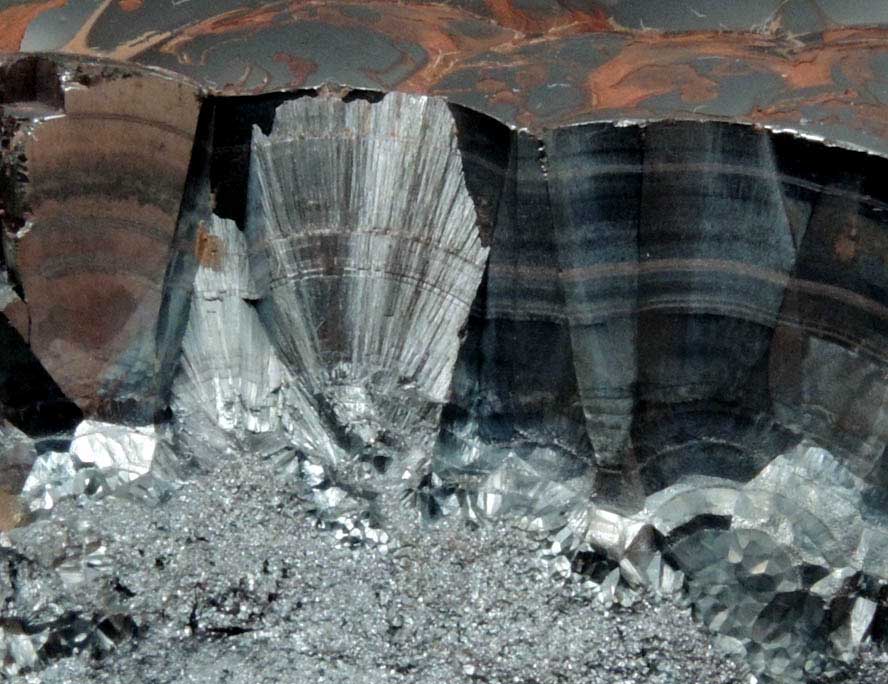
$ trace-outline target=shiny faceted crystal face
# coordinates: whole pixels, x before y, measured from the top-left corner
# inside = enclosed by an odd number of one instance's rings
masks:
[[[196,99],[181,83],[144,74],[59,75],[63,102],[54,113],[18,102],[3,121],[3,259],[0,280],[0,398],[5,417],[0,433],[1,672],[30,681],[145,681],[149,672],[172,671],[199,681],[331,678],[336,681],[565,681],[736,682],[875,681],[888,625],[888,415],[885,408],[888,259],[883,158],[735,124],[673,121],[641,125],[587,124],[530,134],[429,95],[323,89],[260,97]],[[261,653],[286,653],[272,664]]]

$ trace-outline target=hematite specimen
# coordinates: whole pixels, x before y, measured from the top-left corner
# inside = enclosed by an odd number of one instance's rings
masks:
[[[4,111],[0,397],[8,421],[0,427],[0,528],[37,520],[0,538],[5,602],[0,620],[4,673],[14,675],[83,650],[100,657],[154,622],[204,639],[231,638],[261,630],[267,619],[255,596],[255,578],[178,609],[171,623],[115,576],[115,563],[163,568],[176,559],[108,559],[102,533],[79,529],[67,542],[55,527],[81,520],[71,502],[130,501],[141,507],[188,501],[189,485],[239,459],[270,460],[282,477],[278,510],[299,505],[344,542],[396,553],[408,517],[511,521],[542,544],[541,566],[605,604],[633,605],[643,590],[682,597],[722,646],[764,681],[791,682],[835,674],[870,639],[881,642],[888,627],[888,422],[885,406],[886,267],[884,159],[735,124],[710,122],[590,123],[541,131],[516,130],[433,96],[329,88],[239,100],[197,96],[197,88],[133,68],[63,67],[64,59],[30,58],[3,68],[20,85],[0,90]],[[43,535],[55,555],[28,549],[28,534]],[[70,591],[76,610],[43,599]],[[101,120],[104,137],[85,135]],[[629,97],[615,83],[610,98]]]
[[[375,104],[359,99],[346,103],[334,97],[304,98],[279,106],[270,137],[255,129],[251,170],[251,211],[247,220],[253,272],[260,291],[259,312],[285,362],[344,430],[354,432],[364,442],[377,441],[385,431],[397,431],[402,420],[416,420],[415,410],[404,410],[411,403],[444,403],[459,347],[458,332],[463,327],[480,280],[488,250],[481,245],[474,206],[464,181],[453,116],[441,100],[392,94]]]
[[[199,107],[192,87],[155,77],[105,78],[87,88],[76,82],[68,83],[64,95],[64,115],[54,114],[33,122],[6,120],[11,132],[9,164],[26,159],[19,179],[6,190],[16,211],[5,216],[4,256],[24,297],[26,313],[9,318],[36,357],[67,397],[90,414],[112,417],[140,415],[143,420],[152,420],[165,382],[154,363],[167,342],[162,334],[147,333],[158,328],[165,271],[177,246],[174,236]]]

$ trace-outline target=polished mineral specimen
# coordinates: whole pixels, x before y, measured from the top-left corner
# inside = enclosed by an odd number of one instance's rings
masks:
[[[87,87],[75,80],[64,85],[63,112],[10,125],[9,149],[27,162],[26,181],[5,189],[8,207],[15,207],[18,215],[7,212],[3,237],[5,259],[24,295],[27,312],[8,318],[65,396],[92,415],[117,420],[124,416],[148,422],[154,418],[166,380],[155,364],[158,356],[178,352],[177,340],[164,334],[162,319],[165,272],[179,245],[174,237],[199,108],[192,87],[154,77],[106,78]]]
[[[478,231],[474,205],[466,187],[453,117],[443,100],[390,93],[376,105],[360,98],[347,103],[331,97],[302,98],[278,107],[270,136],[254,131],[247,238],[250,244],[252,272],[259,289],[258,311],[285,363],[338,427],[365,444],[380,440],[387,431],[397,440],[406,420],[415,431],[418,413],[432,412],[446,400],[459,347],[459,336],[480,282],[487,253]]]
[[[212,423],[223,430],[235,432],[272,430],[279,425],[284,399],[284,388],[293,379],[280,361],[252,305],[259,298],[249,270],[245,238],[233,222],[213,216],[210,223],[200,228],[201,256],[195,279],[187,330],[183,338],[181,371],[173,387],[173,405],[181,408],[175,412],[181,416],[191,409],[205,413]]]
[[[581,603],[623,638],[623,618],[639,629],[644,611],[685,606],[756,682],[855,681],[847,668],[862,650],[878,668],[888,629],[888,415],[886,411],[886,193],[877,181],[888,169],[883,158],[723,121],[600,122],[536,131],[515,129],[434,96],[324,88],[256,98],[199,100],[192,86],[144,73],[59,74],[39,59],[28,68],[54,73],[60,91],[4,104],[3,250],[0,265],[0,477],[0,648],[4,676],[64,676],[88,662],[121,669],[121,681],[139,681],[146,671],[136,646],[147,643],[159,663],[182,657],[181,640],[194,639],[207,656],[221,640],[266,640],[272,651],[286,643],[332,671],[338,654],[319,655],[302,612],[316,588],[300,582],[299,554],[323,553],[348,565],[335,541],[374,564],[407,564],[422,577],[435,529],[460,529],[441,543],[461,546],[442,590],[413,598],[434,613],[445,595],[470,597],[480,634],[507,628],[485,623],[484,581],[510,583],[501,575],[459,574],[473,563],[472,538],[533,550],[534,585],[562,588],[571,626]],[[451,606],[439,622],[398,608],[382,587],[361,615],[384,613],[386,644],[408,650],[374,665],[412,681],[514,680],[516,668],[475,662],[470,645],[446,641],[464,627]],[[530,678],[625,682],[621,668],[584,662],[571,652],[568,669],[515,657]],[[659,645],[659,664],[629,658],[632,681],[677,682]],[[376,635],[349,635],[347,676],[358,682],[360,642],[380,648]],[[504,619],[525,625],[519,597],[503,589]],[[342,604],[353,592],[354,575],[329,568]],[[110,133],[94,151],[81,131],[107,118]],[[457,673],[428,674],[454,656],[461,661]],[[415,634],[423,624],[440,633],[431,645]],[[741,681],[707,670],[705,682]],[[324,542],[308,533],[309,524],[329,530]],[[241,680],[262,669],[254,654]],[[583,640],[572,626],[561,647]],[[305,526],[291,545],[288,525]]]

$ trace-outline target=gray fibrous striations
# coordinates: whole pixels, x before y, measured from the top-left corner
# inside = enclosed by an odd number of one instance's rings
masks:
[[[200,253],[187,327],[183,338],[181,370],[173,387],[173,406],[193,407],[207,413],[213,423],[228,431],[265,431],[275,427],[275,418],[281,413],[282,387],[290,377],[274,350],[251,302],[258,298],[249,267],[245,238],[234,222],[213,216],[209,224],[202,224],[199,229]]]
[[[323,395],[343,425],[384,420],[372,414],[380,409],[364,404],[379,395],[396,402],[398,394],[440,404],[446,399],[459,346],[459,331],[463,327],[480,281],[488,249],[481,244],[474,205],[466,187],[453,117],[442,100],[391,93],[375,105],[359,98],[346,103],[335,97],[304,98],[279,106],[270,136],[255,128],[251,169],[248,227],[253,272],[261,292],[259,310],[283,358],[314,394]]]
[[[229,445],[228,435],[244,436],[278,430],[286,431],[299,448],[333,461],[337,460],[339,451],[305,386],[282,361],[259,317],[255,303],[259,297],[249,263],[246,239],[234,222],[213,215],[209,223],[200,225],[198,233],[199,254],[188,322],[183,338],[180,369],[172,387],[172,409],[177,422],[180,446],[184,448],[193,441],[204,444],[211,440],[222,451]]]
[[[20,159],[17,150],[42,150],[40,136],[80,120],[61,110],[57,123],[12,124],[17,146],[3,158],[44,194],[7,179],[11,196],[33,203],[29,225],[7,215],[0,298],[11,355],[0,366],[0,400],[15,396],[11,376],[28,377],[28,394],[54,406],[70,397],[86,415],[81,422],[3,409],[14,425],[0,425],[0,467],[24,505],[0,520],[4,527],[35,519],[33,530],[56,537],[99,505],[139,507],[134,515],[162,522],[171,510],[202,516],[219,502],[192,490],[241,463],[278,473],[280,495],[250,498],[229,481],[224,495],[249,509],[227,513],[256,526],[292,505],[357,553],[397,555],[421,524],[484,526],[484,544],[510,523],[538,549],[539,568],[559,581],[581,584],[583,602],[630,611],[656,595],[684,604],[762,682],[796,682],[834,676],[863,649],[881,649],[888,620],[888,525],[885,400],[885,193],[875,183],[885,161],[743,126],[719,123],[587,124],[532,136],[429,96],[322,90],[240,102],[205,99],[198,121],[187,106],[180,115],[198,131],[186,179],[181,162],[163,179],[146,170],[162,204],[155,230],[123,231],[120,218],[148,185],[121,186],[108,210],[93,211],[56,187],[58,165]],[[158,646],[181,630],[210,641],[269,629],[270,639],[300,638],[305,623],[280,615],[267,620],[249,584],[206,596],[192,564],[171,584],[195,584],[195,601],[171,618],[132,588],[115,589],[111,578],[141,563],[91,527],[54,560],[36,553],[23,526],[0,539],[10,569],[0,635],[6,675],[37,671],[52,661],[105,656],[129,639]],[[105,588],[77,609],[49,608],[42,594],[83,596],[92,586]],[[174,126],[124,119],[113,126],[146,126],[150,140],[181,139]],[[150,253],[130,274],[117,257],[103,265],[93,256],[105,241],[111,255]],[[91,218],[62,232],[57,196]],[[293,582],[270,584],[268,604],[296,605]],[[71,278],[83,287],[52,297],[57,278]],[[214,535],[221,558],[244,540]],[[92,170],[108,184],[114,154]],[[244,476],[242,486],[266,492],[270,486]],[[156,531],[153,544],[166,548],[169,530]],[[487,676],[468,662],[462,676]],[[161,571],[174,558],[148,558]],[[228,561],[211,580],[224,584]],[[105,141],[122,151],[132,140]],[[184,183],[181,199],[168,188]]]

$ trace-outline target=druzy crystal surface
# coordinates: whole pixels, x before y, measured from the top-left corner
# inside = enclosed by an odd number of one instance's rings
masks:
[[[540,127],[510,125],[420,87],[359,90],[331,83],[264,94],[198,92],[185,80],[141,69],[41,56],[3,61],[0,300],[0,656],[1,676],[36,681],[143,680],[152,667],[203,681],[295,676],[287,667],[338,681],[442,681],[858,682],[884,675],[888,606],[888,298],[888,200],[885,156],[746,121],[619,118]],[[363,564],[374,588],[357,590]],[[289,654],[271,666],[261,652]]]

